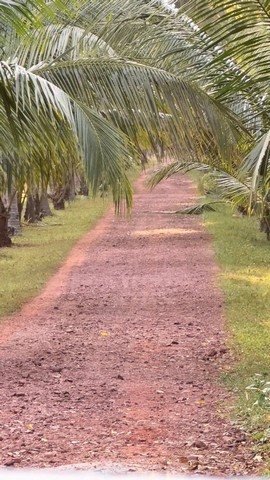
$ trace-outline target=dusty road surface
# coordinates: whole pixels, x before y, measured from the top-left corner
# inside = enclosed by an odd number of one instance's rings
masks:
[[[199,219],[191,216],[174,216],[161,212],[178,209],[197,200],[195,190],[188,178],[178,177],[165,182],[152,193],[146,191],[140,178],[131,220],[115,218],[112,212],[78,243],[66,263],[51,280],[42,294],[1,327],[0,360],[0,465],[20,467],[80,464],[132,471],[148,470],[222,474],[253,472],[254,464],[251,451],[243,434],[231,425],[224,414],[229,395],[218,384],[219,373],[230,360],[225,344],[222,298],[216,286],[218,272],[214,262],[211,242]]]

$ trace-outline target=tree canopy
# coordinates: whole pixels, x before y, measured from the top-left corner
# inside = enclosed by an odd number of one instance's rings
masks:
[[[100,183],[104,180],[111,187],[117,210],[124,199],[129,209],[132,203],[131,189],[126,172],[130,164],[141,155],[143,149],[152,150],[156,155],[165,150],[172,160],[185,169],[186,164],[204,164],[226,172],[241,181],[241,176],[254,177],[251,182],[253,195],[260,183],[262,172],[267,176],[268,152],[265,142],[259,140],[269,130],[268,83],[269,1],[252,2],[213,1],[166,2],[155,0],[127,0],[97,1],[59,0],[51,4],[42,0],[25,2],[2,0],[0,4],[0,18],[2,26],[0,72],[0,179],[3,191],[13,178],[22,177],[27,182],[29,175],[42,179],[50,171],[52,175],[73,162],[82,164],[95,193]],[[158,179],[163,178],[161,169]]]

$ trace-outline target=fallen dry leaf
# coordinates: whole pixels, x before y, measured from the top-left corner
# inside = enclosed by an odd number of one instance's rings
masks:
[[[28,424],[27,426],[26,424],[26,430],[31,431],[33,431],[34,428],[32,424]]]
[[[100,334],[101,336],[106,337],[110,334],[106,331],[101,331]]]

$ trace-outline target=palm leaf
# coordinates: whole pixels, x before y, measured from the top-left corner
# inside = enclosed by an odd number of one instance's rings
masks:
[[[174,213],[179,214],[183,214],[200,215],[206,212],[212,212],[216,210],[212,207],[212,205],[217,204],[224,203],[224,201],[215,201],[213,202],[208,202],[199,204],[192,207],[188,207],[182,210],[175,211]]]
[[[254,198],[256,198],[258,191],[259,183],[262,181],[266,185],[269,174],[270,134],[269,130],[254,147],[246,158],[241,168],[242,172],[247,175],[248,174],[252,175],[251,185],[250,192],[250,210],[252,205]]]
[[[193,170],[199,171],[200,173],[210,172],[215,186],[213,194],[223,201],[228,201],[236,205],[239,204],[248,206],[251,192],[251,178],[246,176],[243,180],[243,174],[238,176],[237,172],[234,174],[219,168],[210,164],[205,164],[193,162],[174,162],[153,172],[149,180],[148,185],[152,188],[165,179],[167,179],[173,175],[181,173],[186,173]],[[191,213],[196,213],[196,207],[191,207]],[[200,208],[198,208],[198,213],[200,212]],[[228,168],[232,169],[228,164]],[[206,205],[210,204],[208,201]]]
[[[213,171],[213,176],[215,183],[215,195],[224,200],[232,203],[236,205],[248,206],[249,202],[250,195],[251,189],[251,184],[250,177],[247,177],[244,179],[239,178],[237,172],[234,176],[234,174],[219,170],[220,171]]]
[[[40,151],[45,152],[49,148],[53,151],[65,153],[68,148],[75,153],[77,143],[77,155],[79,155],[78,145],[83,153],[83,159],[94,190],[97,191],[97,186],[103,174],[112,188],[117,209],[119,209],[121,198],[125,198],[128,208],[131,206],[131,190],[126,175],[126,168],[130,152],[126,136],[103,118],[80,102],[75,102],[63,91],[47,80],[16,65],[10,66],[1,62],[0,67],[0,84],[2,88],[0,99],[0,147],[8,156],[16,152],[19,157],[23,156],[26,160],[32,155],[40,157]],[[15,137],[18,143],[13,145]]]
[[[205,172],[209,171],[212,167],[208,165],[202,163],[194,162],[183,162],[175,161],[156,170],[152,173],[148,181],[148,186],[152,189],[156,187],[160,182],[167,179],[176,174],[182,173],[186,173],[193,170],[197,170],[201,172]]]
[[[199,25],[201,35],[207,34],[212,43],[206,46],[205,50],[216,48],[217,55],[214,61],[215,64],[230,58],[235,59],[235,64],[241,67],[242,73],[238,77],[238,81],[235,77],[235,83],[245,83],[248,74],[250,84],[254,84],[254,79],[263,84],[269,79],[269,55],[270,39],[269,35],[270,19],[270,6],[268,0],[249,0],[248,2],[229,0],[224,1],[220,0],[202,0],[198,7],[197,1],[192,0],[187,14]]]
[[[172,115],[172,121],[169,128],[164,131],[175,145],[176,149],[185,144],[189,147],[193,146],[198,152],[204,150],[208,137],[212,138],[220,152],[224,156],[229,156],[236,143],[241,127],[236,117],[229,111],[206,94],[196,86],[184,81],[162,70],[129,61],[111,58],[83,59],[71,62],[59,62],[54,65],[36,67],[31,70],[50,81],[68,93],[73,99],[80,99],[93,109],[107,111],[116,110],[130,118],[135,126],[153,132],[157,135],[164,130],[165,124],[161,122],[160,111]],[[191,138],[196,136],[196,142]]]
[[[97,36],[75,25],[67,25],[51,23],[41,28],[34,30],[30,38],[27,36],[24,42],[20,41],[19,45],[10,42],[10,51],[6,50],[6,55],[10,57],[10,62],[12,62],[12,58],[16,58],[17,62],[24,67],[29,68],[44,61],[49,62],[54,61],[58,58],[66,60],[72,59],[73,60],[83,57],[90,57],[103,55],[116,56],[114,50],[103,40]]]
[[[15,29],[16,33],[20,35],[27,34],[28,31],[29,23],[38,27],[40,17],[46,15],[47,18],[52,18],[56,9],[66,10],[66,2],[61,0],[57,0],[50,4],[44,0],[27,0],[27,3],[23,0],[0,0],[0,24],[2,32],[2,35],[6,33],[9,28]]]

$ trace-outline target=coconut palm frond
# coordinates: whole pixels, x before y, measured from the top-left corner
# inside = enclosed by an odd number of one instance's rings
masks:
[[[264,190],[266,189],[268,192],[267,186],[269,179],[269,169],[270,147],[270,131],[268,131],[255,146],[250,152],[243,163],[240,170],[242,174],[251,176],[250,197],[249,205],[251,210],[254,199],[261,193],[263,195],[265,194]]]
[[[222,170],[212,169],[211,172],[211,177],[213,184],[213,194],[216,199],[217,196],[219,200],[209,201],[193,207],[188,208],[181,212],[182,213],[200,214],[206,211],[212,211],[212,204],[226,203],[228,202],[236,206],[248,208],[250,203],[251,183],[251,178],[247,177],[243,180],[239,179],[237,173],[234,175]],[[261,197],[259,193],[258,198]]]
[[[113,48],[124,56],[128,58],[149,60],[151,63],[151,58],[155,60],[157,51],[155,51],[155,55],[151,55],[149,51],[147,53],[147,44],[151,43],[152,38],[156,36],[158,31],[161,33],[161,24],[165,29],[164,23],[168,24],[170,18],[175,19],[174,12],[166,8],[163,2],[155,1],[150,1],[146,2],[141,0],[134,1],[126,0],[117,1],[113,0],[110,3],[110,12],[107,18],[106,26],[103,18],[102,11],[107,11],[108,6],[108,2],[102,0],[98,6],[99,13],[96,15],[99,19],[98,24],[93,31],[104,38]],[[92,12],[92,8],[88,3],[88,11]],[[143,46],[146,47],[143,51]]]
[[[101,111],[117,110],[131,118],[134,125],[147,131],[151,130],[157,134],[162,131],[165,125],[161,120],[160,113],[173,116],[170,128],[166,130],[176,147],[189,143],[189,148],[192,142],[190,137],[194,137],[193,143],[197,150],[203,150],[207,141],[212,140],[222,156],[229,156],[235,147],[241,129],[245,131],[234,114],[206,94],[201,89],[189,82],[185,82],[163,70],[129,61],[111,58],[100,58],[98,59],[82,59],[71,62],[59,62],[54,65],[33,67],[32,71],[52,82],[65,91],[73,98],[82,100],[89,106]]]
[[[163,38],[163,46],[159,48],[165,62],[158,65],[185,79],[195,80],[209,93],[236,113],[241,116],[242,120],[249,130],[255,133],[263,131],[263,125],[267,123],[266,129],[270,124],[268,90],[268,79],[264,77],[263,68],[267,70],[269,63],[269,58],[263,60],[261,53],[265,51],[268,56],[269,48],[264,42],[269,33],[264,22],[265,18],[259,14],[264,2],[249,2],[243,20],[241,11],[245,9],[244,3],[230,1],[226,2],[205,0],[199,4],[196,0],[191,0],[185,8],[181,9],[173,22],[168,19],[159,29],[156,33],[157,38]],[[259,47],[254,49],[249,60],[246,57],[246,44],[241,47],[243,39],[250,45],[254,40],[259,42]],[[253,27],[265,30],[262,38],[257,40]],[[233,26],[234,16],[239,29],[238,34],[230,35]],[[159,56],[153,50],[152,57],[158,62]],[[240,55],[236,52],[238,47],[242,49]],[[222,38],[221,31],[225,32],[225,38]],[[173,37],[177,40],[173,45]],[[151,41],[147,43],[151,45]]]
[[[206,50],[210,47],[216,49],[217,54],[214,61],[216,64],[225,59],[233,59],[242,68],[242,73],[235,82],[240,83],[246,81],[246,75],[250,73],[249,80],[250,84],[254,83],[254,77],[258,81],[264,83],[269,80],[269,55],[270,39],[269,35],[270,19],[270,5],[268,0],[251,0],[247,2],[228,0],[225,2],[221,0],[202,0],[199,5],[195,0],[191,0],[189,9],[187,13],[199,27],[202,38],[206,35],[210,35],[211,41]]]
[[[245,178],[245,180],[238,179],[237,173],[234,175],[229,173],[225,171],[214,171],[212,175],[215,183],[215,195],[222,199],[230,202],[236,205],[238,204],[248,206],[250,197],[250,183],[251,185],[250,177]]]
[[[181,162],[178,161],[171,163],[160,168],[156,170],[152,173],[148,182],[148,186],[152,189],[156,186],[162,181],[167,179],[176,174],[182,173],[186,173],[193,170],[197,170],[201,172],[205,172],[209,171],[212,167],[208,165],[202,163],[194,162]]]
[[[246,176],[244,180],[240,179],[236,171],[235,175],[224,170],[219,169],[209,164],[186,162],[187,163],[174,162],[153,172],[148,182],[149,187],[153,188],[163,180],[179,173],[186,173],[193,170],[199,171],[201,173],[211,172],[211,180],[213,184],[213,187],[210,192],[221,199],[217,203],[225,201],[231,202],[235,204],[248,205],[249,203],[251,188],[251,177]],[[207,205],[212,204],[212,202],[207,202]],[[196,208],[197,207],[191,207],[191,209]]]
[[[19,0],[0,0],[0,24],[2,28],[6,29],[7,26],[14,28],[19,34],[26,32],[24,21],[27,20],[34,20],[34,17],[32,9],[35,5],[35,2],[31,1],[30,0],[27,4],[23,1]],[[37,7],[41,5],[40,0],[36,4]]]
[[[128,147],[127,137],[119,130],[103,118],[98,114],[82,104],[78,104],[80,108],[76,108],[75,113],[75,123],[80,144],[82,149],[86,173],[89,179],[94,194],[96,194],[100,184],[103,180],[111,187],[117,212],[119,212],[121,205],[123,199],[128,209],[132,207],[132,189],[126,173],[128,168],[131,164],[131,151]],[[86,117],[88,122],[84,121]]]
[[[30,86],[28,86],[28,91],[24,100],[20,97],[19,91],[16,92],[20,83],[24,86],[24,81],[20,82],[18,76],[22,71],[11,67],[4,62],[0,62],[0,83],[1,87],[0,104],[0,146],[3,152],[7,154],[15,148],[22,153],[25,144],[26,149],[31,145],[33,137],[36,135],[36,144],[38,144],[38,139],[42,139],[43,145],[47,140],[50,144],[50,138],[55,137],[54,130],[55,120],[54,125],[49,123],[42,114],[39,117],[39,113],[29,102]],[[48,128],[43,133],[44,121],[48,123]],[[51,111],[52,119],[55,114]]]
[[[15,65],[10,66],[1,62],[0,67],[0,83],[2,87],[0,99],[0,113],[2,107],[2,115],[0,115],[0,146],[7,155],[14,151],[20,156],[24,156],[26,160],[32,155],[40,155],[40,150],[45,153],[49,147],[53,151],[56,147],[58,153],[65,153],[69,149],[79,155],[78,142],[81,150],[84,163],[94,190],[97,191],[98,183],[103,175],[112,188],[116,205],[119,209],[121,199],[124,195],[128,207],[131,207],[131,190],[125,172],[130,152],[127,139],[123,133],[96,113],[81,103],[75,102],[63,91],[49,81]],[[15,138],[18,144],[13,144]]]
[[[181,214],[198,215],[200,215],[206,212],[214,212],[215,210],[212,205],[225,203],[223,202],[225,201],[219,200],[221,201],[207,202],[196,205],[192,207],[188,207],[182,210],[179,210],[173,213]]]
[[[99,2],[90,2],[87,0],[83,2],[78,0],[77,5],[80,11],[77,15],[77,22],[95,25],[96,30],[105,25],[112,29],[116,26],[118,28],[123,24],[129,24],[129,21],[135,21],[139,19],[159,22],[161,18],[166,18],[169,14],[173,14],[162,3],[156,0],[145,1],[143,0],[138,0],[135,2],[132,0],[110,0],[110,3],[106,0],[99,0]]]
[[[75,59],[86,57],[94,57],[102,55],[117,56],[114,51],[104,40],[82,28],[74,25],[67,25],[51,23],[33,32],[30,38],[28,37],[18,45],[18,41],[16,38],[14,43],[10,42],[10,49],[6,51],[6,55],[10,57],[10,61],[12,64],[12,58],[16,58],[17,62],[24,67],[29,68],[44,61],[49,62],[53,60],[55,62],[57,58],[66,60]]]
[[[245,45],[249,48],[253,45],[257,46],[260,39],[254,35],[253,41],[245,36],[242,31],[249,29],[253,31],[257,28],[263,27],[259,32],[261,33],[263,40],[266,40],[265,31],[264,27],[270,26],[270,6],[268,0],[250,0],[247,2],[236,2],[233,0],[226,0],[226,3],[222,0],[201,0],[199,4],[196,0],[190,0],[186,13],[196,22],[203,31],[211,34],[212,39],[212,43],[221,46],[232,40],[236,40],[232,46],[240,48],[240,45]]]
[[[56,0],[50,3],[45,0],[27,0],[27,2],[23,0],[0,0],[0,20],[1,32],[0,39],[2,40],[5,35],[10,29],[14,29],[18,35],[24,35],[28,33],[29,29],[29,24],[36,26],[40,25],[40,19],[46,17],[52,19],[58,9],[59,10],[67,12],[67,6],[69,3],[69,9],[72,5],[72,3],[65,0]]]
[[[269,158],[269,153],[270,135],[270,131],[262,136],[261,140],[257,142],[244,161],[240,170],[244,173],[252,173],[256,178],[259,175],[263,175],[263,172],[266,172],[268,164]],[[254,186],[258,183],[255,181]]]

